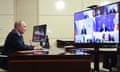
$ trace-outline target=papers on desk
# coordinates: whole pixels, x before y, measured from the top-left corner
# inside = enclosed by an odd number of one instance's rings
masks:
[[[69,46],[64,46],[64,48],[73,48],[75,46],[71,45],[67,45]]]
[[[0,55],[0,57],[9,57],[6,55]]]
[[[76,50],[75,55],[88,55],[90,54],[82,51],[81,52],[78,48],[78,50]]]
[[[30,53],[37,52],[41,52],[43,50],[25,50],[21,51],[17,51],[17,52],[22,53]]]
[[[115,52],[119,49],[115,48],[99,48],[99,51],[109,51],[107,52],[111,51]]]
[[[26,55],[46,55],[48,53],[48,49],[45,49],[41,50],[30,50],[18,51],[16,52]]]

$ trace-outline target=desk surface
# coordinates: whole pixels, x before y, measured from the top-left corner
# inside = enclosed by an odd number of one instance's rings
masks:
[[[15,72],[19,70],[20,67],[22,69],[20,70],[24,70],[23,69],[27,71],[25,72],[33,72],[33,70],[38,70],[39,72],[39,70],[43,69],[42,71],[44,71],[44,69],[45,68],[48,68],[49,71],[47,71],[47,69],[45,69],[46,71],[44,72],[58,72],[56,71],[58,70],[61,70],[61,72],[64,72],[65,69],[66,72],[70,71],[68,72],[75,72],[75,71],[77,72],[78,70],[84,72],[89,72],[90,70],[90,62],[92,61],[91,56],[90,54],[86,55],[85,54],[77,55],[70,55],[72,54],[66,55],[59,55],[57,54],[65,52],[65,49],[51,48],[53,49],[47,50],[48,49],[40,50],[31,50],[19,51],[10,55],[9,59],[8,63],[9,61],[9,65],[11,65],[9,71],[11,72]],[[58,69],[56,70],[55,71],[53,68]],[[54,50],[55,52],[55,53],[53,52]],[[83,68],[86,67],[86,69]],[[25,68],[28,67],[30,68]],[[21,72],[22,72],[22,71],[18,71]],[[68,67],[69,65],[69,69]],[[41,66],[41,69],[40,68]]]
[[[11,55],[75,55],[75,53],[68,52],[65,50],[69,49],[67,50],[71,49],[72,50],[73,49],[74,50],[79,48],[50,48],[52,49],[48,49],[36,50],[28,50],[20,51],[16,51],[18,52]],[[117,48],[99,48],[99,51],[102,52],[117,52]],[[94,51],[94,48],[84,48],[82,49],[81,47],[82,51],[86,51],[84,52],[89,51]],[[87,53],[80,53],[84,55]]]
[[[9,60],[21,60],[25,59],[26,60],[31,60],[29,59],[33,60],[44,59],[48,60],[46,59],[50,60],[48,59],[55,59],[59,60],[64,59],[77,59],[82,58],[82,59],[86,58],[90,58],[91,55],[87,53],[81,52],[79,53],[81,54],[75,55],[71,54],[67,55],[63,55],[59,54],[55,55],[49,55],[49,50],[26,50],[22,51],[17,51],[17,52],[10,55],[9,56]]]
[[[35,56],[40,55],[48,55],[48,52],[50,51],[46,50],[24,50],[22,51],[18,51],[9,55],[10,56],[15,56],[13,57],[18,56],[34,56],[37,55]]]
[[[41,72],[39,71],[48,72],[58,72],[58,69],[61,72],[75,72],[80,71],[85,72],[89,72],[90,70],[91,55],[46,55],[39,52],[45,52],[41,50],[27,50],[25,51],[19,51],[10,55],[9,58],[9,72],[23,72],[24,69],[24,72]],[[85,69],[83,68],[86,67]]]

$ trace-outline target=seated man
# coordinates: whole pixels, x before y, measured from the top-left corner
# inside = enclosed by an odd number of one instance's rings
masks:
[[[26,27],[26,23],[23,21],[16,21],[14,25],[14,29],[9,33],[6,39],[3,51],[3,53],[1,54],[8,55],[17,51],[22,50],[28,50],[39,49],[42,47],[38,46],[40,47],[29,46],[31,45],[26,45],[24,44],[23,35],[27,28]]]
[[[8,55],[17,51],[22,50],[28,50],[41,49],[41,47],[40,46],[36,47],[35,46],[27,45],[24,44],[23,35],[26,30],[26,23],[23,21],[16,21],[14,25],[14,29],[9,33],[5,41],[5,42],[2,54],[4,55]],[[6,67],[5,68],[9,67],[7,65],[7,60],[6,63]],[[5,67],[5,62],[4,65]]]

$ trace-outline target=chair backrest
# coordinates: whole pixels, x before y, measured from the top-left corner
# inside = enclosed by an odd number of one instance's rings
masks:
[[[4,47],[2,46],[0,46],[0,54],[2,52]]]

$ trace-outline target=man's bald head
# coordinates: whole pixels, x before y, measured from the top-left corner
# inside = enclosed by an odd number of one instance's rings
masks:
[[[21,21],[16,21],[14,25],[14,27],[20,34],[24,34],[24,32],[25,32],[27,28],[26,27],[26,23],[24,21],[20,20]]]

